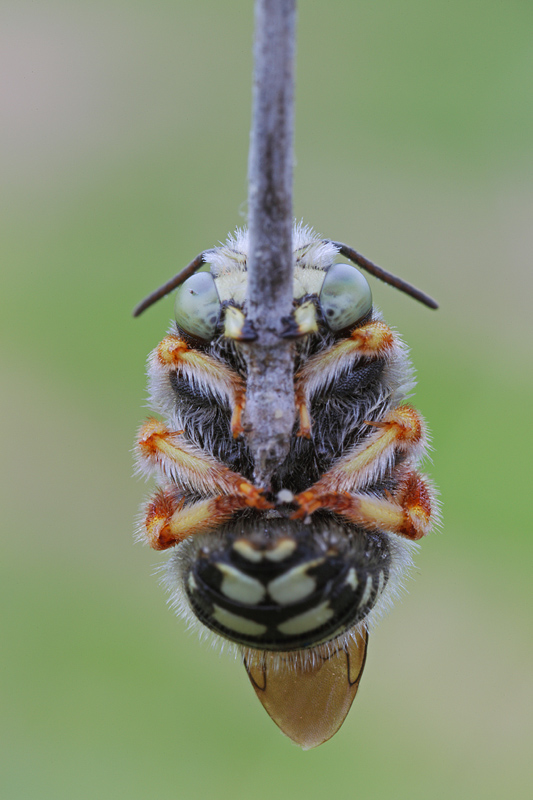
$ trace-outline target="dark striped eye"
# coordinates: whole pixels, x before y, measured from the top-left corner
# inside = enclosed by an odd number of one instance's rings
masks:
[[[175,301],[175,318],[178,325],[185,332],[201,340],[208,341],[213,338],[220,313],[221,303],[213,276],[208,272],[197,272],[185,281],[177,290]]]
[[[319,297],[320,306],[327,324],[332,331],[339,331],[354,326],[358,321],[368,315],[372,307],[372,296],[369,284],[364,276],[358,269],[351,265],[340,263],[331,266],[326,274]]]

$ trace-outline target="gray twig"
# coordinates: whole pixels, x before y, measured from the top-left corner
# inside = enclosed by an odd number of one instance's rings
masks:
[[[294,417],[293,345],[280,337],[283,324],[282,319],[290,314],[292,307],[292,177],[294,80],[296,0],[255,0],[254,79],[249,164],[249,190],[248,195],[249,229],[247,315],[257,334],[255,342],[243,346],[248,367],[247,396],[245,424],[248,438],[255,460],[255,480],[258,485],[268,487],[273,472],[287,455]]]

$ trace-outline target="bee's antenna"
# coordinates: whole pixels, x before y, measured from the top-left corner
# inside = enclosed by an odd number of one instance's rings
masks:
[[[330,240],[325,240],[338,248],[340,253],[348,258],[353,262],[377,278],[389,284],[412,297],[430,308],[434,309],[438,309],[438,303],[432,298],[400,278],[386,271],[367,259],[352,248],[342,243]]]
[[[189,277],[196,272],[207,259],[205,258],[212,253],[212,250],[206,250],[199,254],[179,273],[166,283],[152,293],[136,306],[132,313],[134,317],[138,317],[141,313],[180,285]]]

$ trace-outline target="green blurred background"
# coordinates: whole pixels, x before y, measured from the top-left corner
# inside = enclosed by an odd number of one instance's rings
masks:
[[[153,572],[159,556],[132,543],[133,517],[148,488],[131,477],[133,433],[145,413],[144,358],[165,332],[172,305],[167,299],[134,322],[129,312],[137,301],[245,220],[246,168],[250,117],[252,0],[29,2],[1,3],[2,115],[2,198],[1,381],[3,562],[0,586],[5,598],[2,797],[8,798],[269,798],[528,798],[532,796],[531,456],[532,406],[531,334],[533,170],[533,5],[516,0],[451,0],[445,2],[360,0],[300,2],[297,80],[295,214],[327,236],[344,241],[439,299],[441,310],[432,312],[382,284],[372,283],[376,302],[409,342],[420,379],[416,401],[434,430],[434,466],[429,467],[443,495],[444,529],[423,542],[410,592],[373,634],[361,692],[340,734],[320,749],[303,753],[280,734],[258,704],[241,666],[203,646],[174,618]]]

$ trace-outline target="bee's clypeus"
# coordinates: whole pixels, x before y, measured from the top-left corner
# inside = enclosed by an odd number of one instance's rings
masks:
[[[427,435],[421,415],[405,401],[415,384],[404,344],[380,317],[365,276],[352,264],[338,263],[342,253],[365,268],[375,266],[344,245],[317,238],[310,229],[299,226],[294,229],[294,310],[286,331],[295,341],[294,382],[297,412],[289,454],[275,472],[268,493],[253,485],[254,465],[241,422],[246,400],[246,369],[239,342],[252,338],[245,318],[247,232],[239,232],[224,245],[199,255],[188,269],[188,277],[179,276],[140,305],[138,313],[176,285],[175,320],[168,334],[150,355],[148,367],[150,403],[161,419],[149,418],[141,428],[137,445],[139,469],[157,477],[159,486],[143,512],[140,537],[156,549],[173,549],[165,575],[177,610],[241,648],[253,687],[273,719],[291,738],[307,748],[327,740],[341,725],[357,690],[366,652],[368,623],[392,600],[411,561],[412,543],[428,532],[435,517],[435,496],[428,479],[417,470],[426,449]],[[378,275],[430,305],[437,305],[412,287],[374,267]]]

